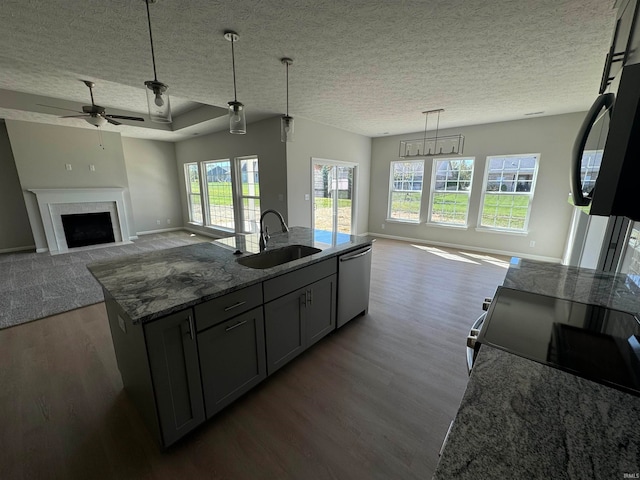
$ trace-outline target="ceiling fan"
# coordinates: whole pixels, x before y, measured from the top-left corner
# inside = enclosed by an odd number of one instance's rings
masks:
[[[95,104],[93,94],[94,82],[82,80],[89,89],[91,98],[91,105],[86,105],[82,107],[82,112],[77,112],[79,115],[71,115],[60,117],[61,118],[83,118],[90,124],[96,127],[99,127],[109,123],[113,125],[121,125],[121,122],[116,121],[115,119],[120,119],[134,121],[144,121],[144,119],[140,117],[134,117],[130,116],[106,114],[105,111],[105,107],[100,106]],[[64,108],[47,105],[41,105],[44,106],[65,110],[70,110]]]

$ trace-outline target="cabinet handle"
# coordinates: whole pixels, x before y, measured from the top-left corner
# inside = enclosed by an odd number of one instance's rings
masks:
[[[189,315],[187,319],[188,323],[188,333],[192,341],[193,339],[194,341],[194,333],[193,320],[191,315]]]
[[[361,252],[347,257],[346,256],[340,257],[340,262],[343,262],[355,259],[356,258],[366,255],[370,253],[372,249],[370,247],[364,251]]]
[[[242,301],[235,304],[225,308],[224,311],[226,312],[241,306],[245,304],[246,302],[247,301]]]
[[[308,291],[309,301],[309,305],[312,306],[313,302],[313,298],[312,289],[309,289]]]
[[[232,326],[228,327],[225,328],[225,331],[228,332],[243,325],[247,323],[247,319],[243,321],[238,323]]]
[[[306,307],[307,303],[307,299],[308,291],[306,291],[302,296],[301,294],[300,299],[302,306]]]

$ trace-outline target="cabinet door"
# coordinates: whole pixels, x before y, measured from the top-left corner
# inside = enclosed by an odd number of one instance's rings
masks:
[[[170,445],[204,421],[205,417],[194,325],[190,309],[153,321],[145,325],[145,335],[156,402],[164,446]]]
[[[269,375],[304,351],[306,334],[303,318],[307,295],[307,289],[303,288],[281,297],[264,305],[267,366],[267,370]]]
[[[336,328],[336,275],[332,275],[307,287],[308,294],[304,320],[306,327],[306,347],[311,346]]]
[[[206,330],[198,334],[198,344],[207,419],[255,386],[266,377],[264,329],[262,306]]]

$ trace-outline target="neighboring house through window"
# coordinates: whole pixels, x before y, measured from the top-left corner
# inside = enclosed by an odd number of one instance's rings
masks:
[[[445,225],[451,225],[466,226],[469,207],[469,198],[471,190],[474,162],[473,158],[446,158],[434,160],[433,167],[429,222]]]
[[[388,213],[388,219],[402,221],[417,223],[420,221],[420,208],[422,193],[424,170],[424,160],[416,160],[412,161],[391,161]]]
[[[526,232],[533,197],[538,167],[539,154],[520,155],[491,156],[487,157],[481,212],[480,228]]]

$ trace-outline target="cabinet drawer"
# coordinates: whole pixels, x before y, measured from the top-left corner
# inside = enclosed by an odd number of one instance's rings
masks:
[[[262,304],[263,300],[261,284],[256,284],[212,300],[205,302],[194,307],[195,314],[196,330],[200,331],[210,327]]]
[[[267,302],[287,294],[304,286],[308,285],[337,272],[337,256],[317,263],[266,281],[263,283],[264,293],[264,301]]]

